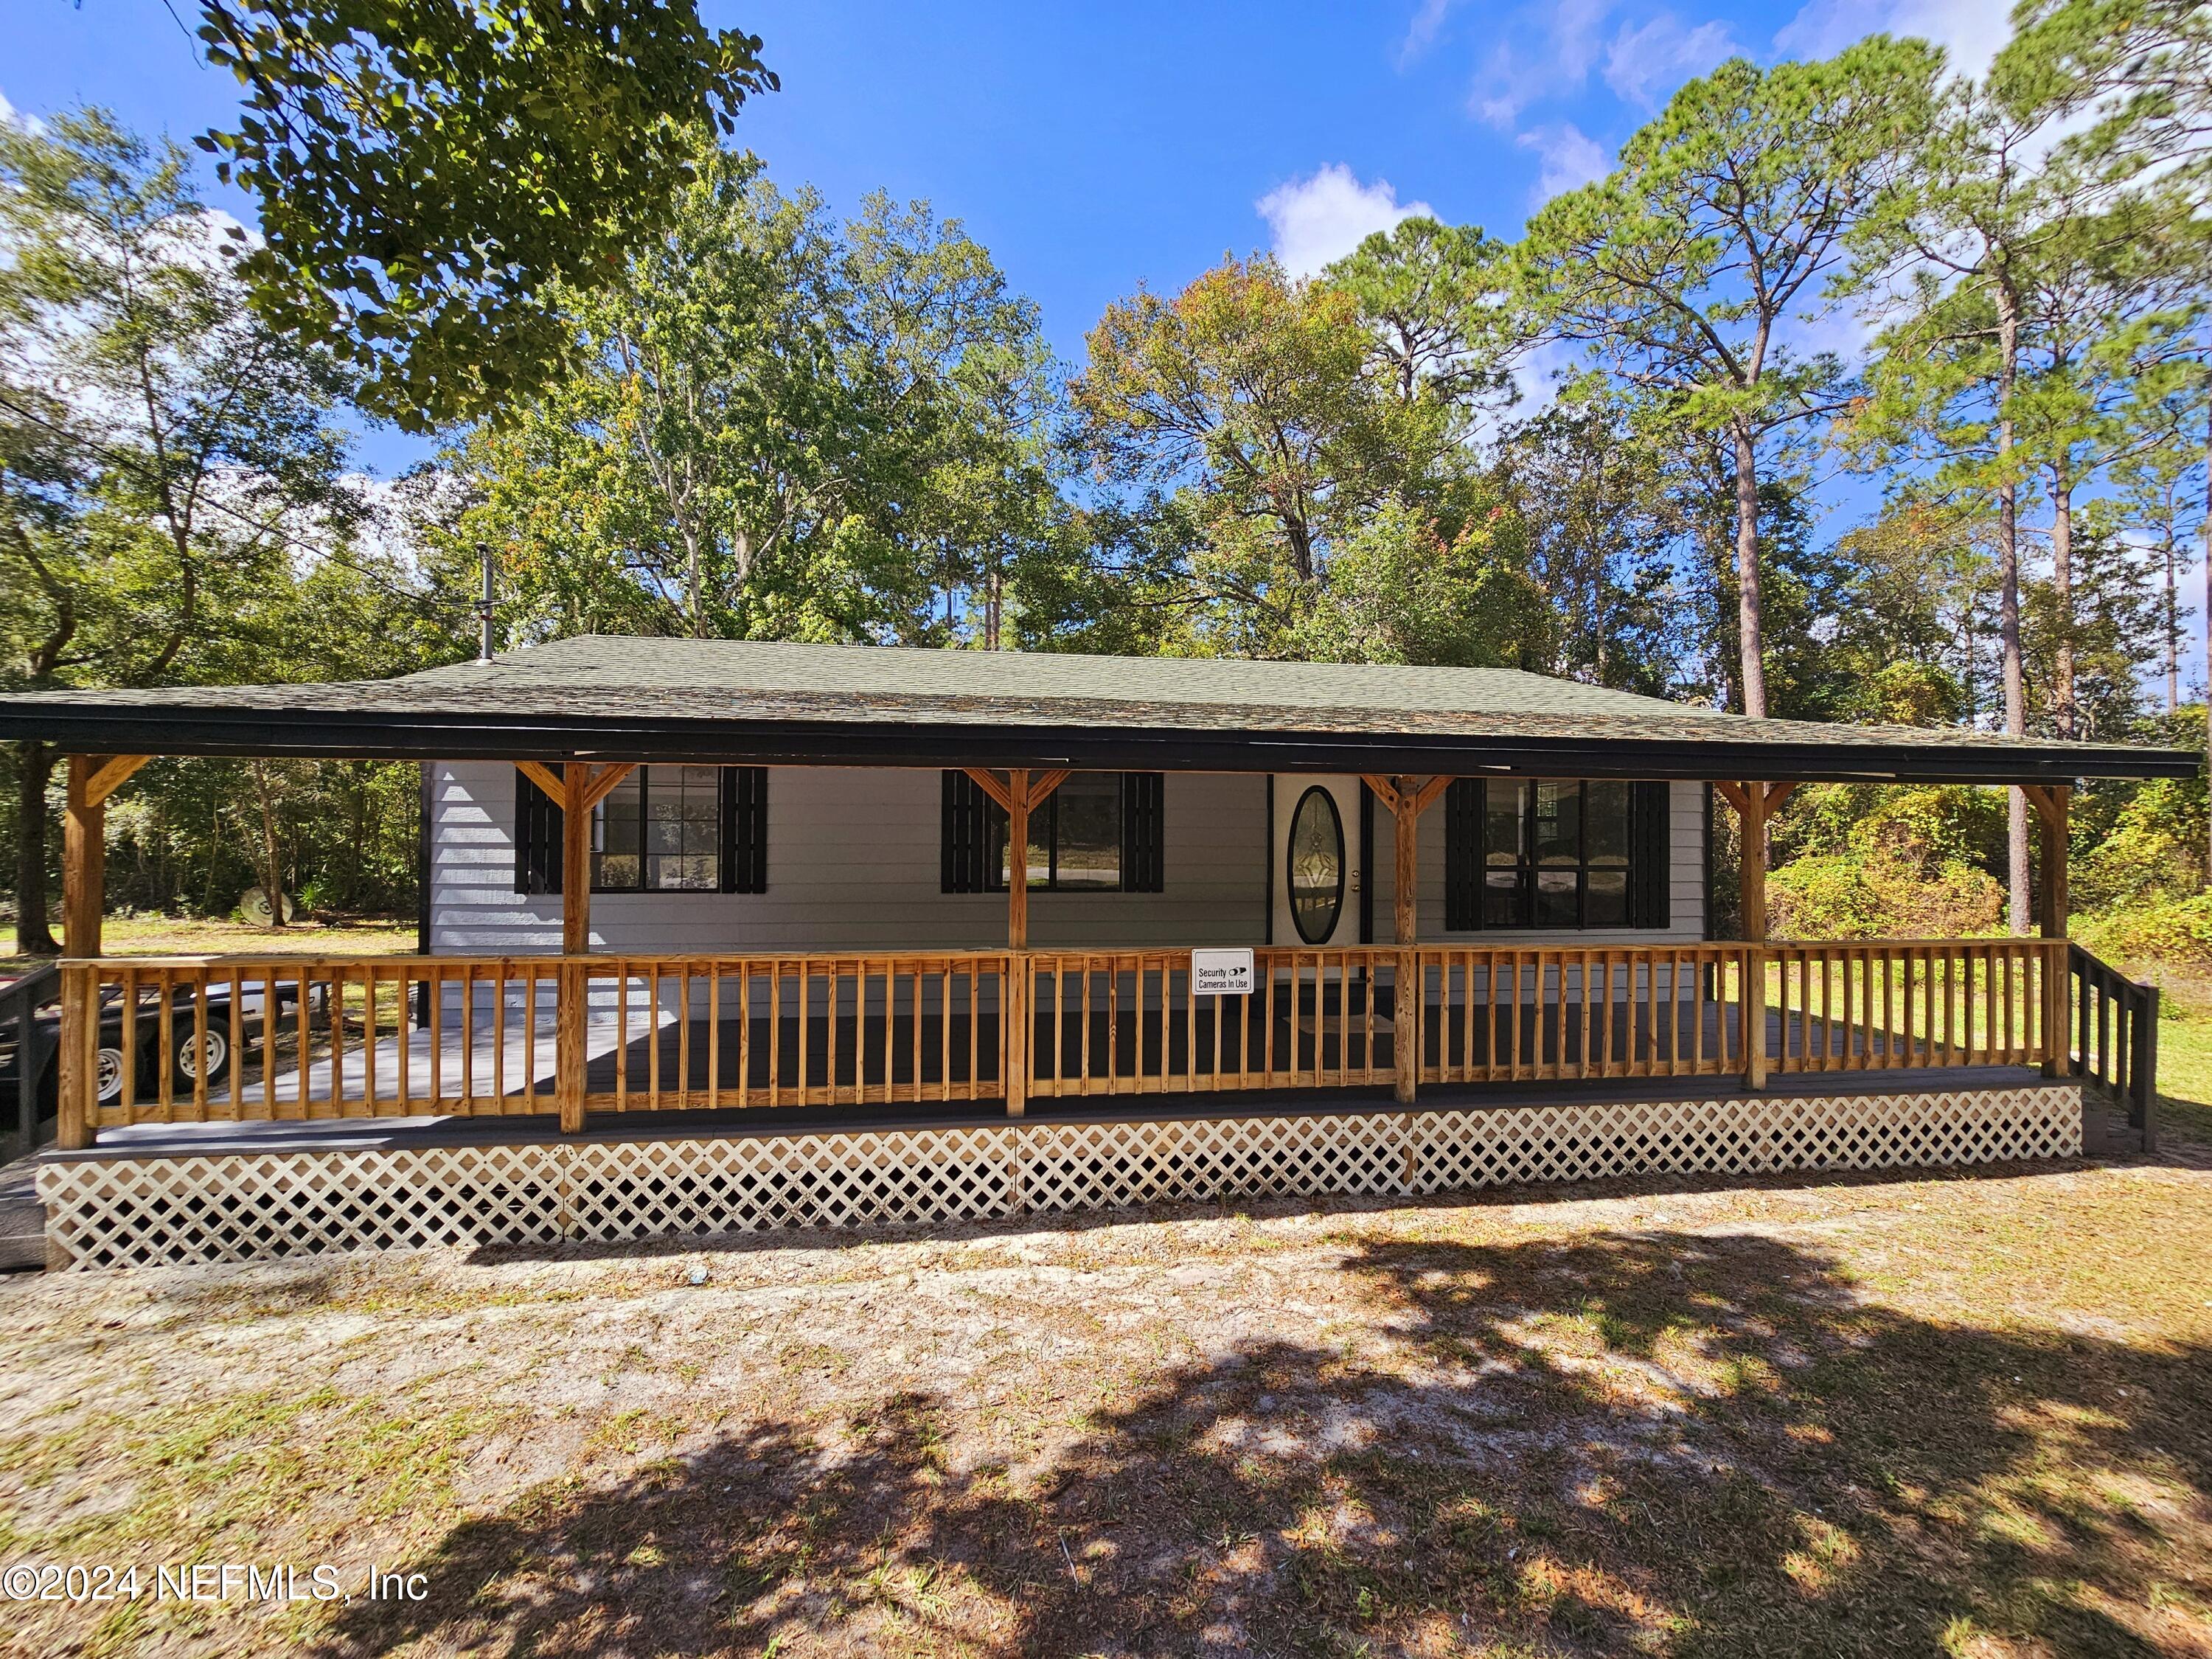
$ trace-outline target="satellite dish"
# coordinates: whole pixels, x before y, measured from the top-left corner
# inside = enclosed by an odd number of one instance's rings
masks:
[[[258,885],[246,890],[240,898],[239,908],[243,920],[251,926],[269,927],[274,919],[268,895]],[[282,895],[283,920],[288,923],[295,920],[297,913],[296,904],[289,895]]]

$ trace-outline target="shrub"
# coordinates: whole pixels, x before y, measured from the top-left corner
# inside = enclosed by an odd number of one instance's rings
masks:
[[[2135,974],[2163,981],[2174,976],[2197,982],[2212,979],[2212,893],[2201,893],[2158,902],[2124,906],[2075,919],[2070,931],[2076,940],[2090,951]]]
[[[1859,860],[1847,854],[1802,857],[1771,872],[1767,884],[1771,932],[1777,937],[1803,939],[1850,939],[1879,937],[1882,933],[1881,902]]]
[[[1887,937],[1960,937],[1990,932],[2001,921],[2005,894],[1994,878],[1977,866],[1954,860],[1929,866],[1893,856],[1853,853],[1800,859],[1772,873],[1769,879],[1770,922],[1775,937],[1802,939],[1861,939]]]
[[[2206,836],[2200,786],[2195,781],[2157,780],[2141,786],[2092,845],[2081,850],[2070,873],[2074,902],[2083,911],[2165,905],[2197,893],[2204,882]]]

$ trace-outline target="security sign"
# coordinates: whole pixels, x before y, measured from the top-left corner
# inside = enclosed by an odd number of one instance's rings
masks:
[[[1194,949],[1191,954],[1190,985],[1194,995],[1250,995],[1255,990],[1254,951],[1249,948]]]

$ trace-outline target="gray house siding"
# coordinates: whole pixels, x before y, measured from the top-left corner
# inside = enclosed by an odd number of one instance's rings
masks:
[[[988,948],[1006,944],[1006,896],[940,891],[941,775],[938,771],[783,767],[770,774],[767,892],[592,895],[592,941],[607,951],[664,953]],[[1264,777],[1170,773],[1164,781],[1164,884],[1158,894],[1032,893],[1030,904],[1032,947],[1259,942],[1264,927]],[[432,767],[430,947],[435,954],[557,953],[562,900],[514,892],[514,770],[499,763],[446,763]]]
[[[934,770],[781,767],[770,775],[766,893],[593,894],[593,946],[612,951],[669,953],[989,948],[1005,944],[1005,895],[940,892],[940,774]],[[1267,917],[1267,779],[1258,775],[1169,772],[1164,778],[1164,890],[1149,894],[1032,893],[1031,948],[1262,943]],[[428,767],[428,937],[438,955],[557,954],[561,898],[514,891],[516,775],[510,765],[450,762]],[[1424,939],[1640,943],[1703,936],[1703,821],[1698,785],[1673,785],[1673,895],[1669,929],[1549,935],[1522,933],[1448,934],[1443,932],[1443,814],[1433,810],[1422,820],[1420,925]],[[1391,939],[1391,826],[1378,812],[1371,851],[1375,938]]]

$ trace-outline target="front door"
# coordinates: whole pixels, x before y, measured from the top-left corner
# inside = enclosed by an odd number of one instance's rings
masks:
[[[1273,777],[1273,845],[1271,849],[1272,940],[1278,946],[1340,946],[1359,944],[1363,869],[1359,779],[1354,775],[1279,775]]]

